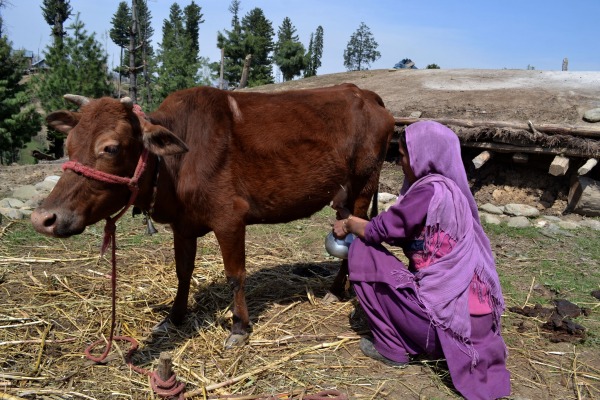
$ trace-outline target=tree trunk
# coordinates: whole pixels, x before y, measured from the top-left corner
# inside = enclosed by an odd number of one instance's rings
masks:
[[[129,97],[134,101],[132,102],[137,103],[137,84],[136,79],[137,75],[135,62],[136,44],[137,29],[138,19],[136,5],[136,0],[132,0],[132,23],[130,31],[129,56],[129,74],[130,80]]]

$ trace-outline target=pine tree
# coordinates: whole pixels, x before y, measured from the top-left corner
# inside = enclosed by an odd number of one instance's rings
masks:
[[[370,64],[380,58],[381,54],[377,49],[378,45],[373,36],[368,26],[363,22],[361,22],[360,26],[351,37],[343,56],[344,58],[344,66],[350,71],[368,70]]]
[[[123,67],[124,52],[126,47],[129,45],[129,31],[131,23],[131,11],[126,1],[121,1],[116,12],[111,20],[112,27],[109,32],[110,38],[120,49],[120,56],[119,65],[116,70],[119,75],[119,86],[118,91],[120,96],[120,89],[122,77],[126,70]]]
[[[64,30],[64,23],[72,14],[72,8],[69,0],[43,0],[43,3],[41,7],[44,19],[52,28],[52,35],[56,41],[61,41],[66,34]]]
[[[304,75],[305,77],[316,76],[318,68],[320,68],[321,64],[321,60],[323,51],[323,30],[322,26],[318,26],[316,32],[310,36],[309,48],[307,54],[307,66]]]
[[[0,12],[0,36],[0,37],[5,36],[3,28],[3,18]],[[7,0],[0,0],[0,10],[1,12],[1,9],[6,7],[7,5],[11,5],[11,3]]]
[[[192,87],[196,85],[198,80],[198,72],[200,65],[198,61],[198,56],[192,49],[193,42],[186,32],[190,31],[194,32],[194,29],[187,30],[188,21],[185,20],[183,12],[178,4],[174,3],[170,9],[169,19],[164,21],[163,26],[163,42],[160,44],[159,57],[160,64],[157,85],[158,88],[156,101],[160,102],[168,95],[176,90]],[[200,19],[193,18],[192,23],[198,24]]]
[[[185,18],[186,26],[185,25],[186,34],[190,39],[191,43],[190,48],[190,58],[195,59],[198,57],[200,49],[199,46],[199,30],[200,24],[204,23],[203,16],[201,12],[201,7],[199,6],[192,0],[191,4],[184,8],[184,14]]]
[[[275,61],[282,73],[284,81],[288,81],[301,74],[301,71],[307,67],[307,61],[305,57],[305,49],[296,34],[296,29],[293,25],[289,17],[285,17],[278,31],[278,40],[275,47],[274,55]]]
[[[119,65],[115,70],[119,72],[119,83],[123,74],[129,74],[130,84],[129,96],[147,107],[153,101],[150,86],[155,68],[154,57],[154,51],[151,45],[151,38],[154,33],[151,23],[152,17],[147,5],[147,0],[131,0],[132,8],[128,6],[127,2],[123,1],[119,4],[118,8],[111,21],[113,27],[110,32],[111,40],[121,48],[121,59]],[[138,85],[138,77],[141,73],[143,85]]]
[[[19,151],[41,129],[41,116],[36,110],[24,85],[20,83],[25,65],[22,52],[12,52],[12,46],[6,37],[0,37],[0,163],[9,164],[18,160]]]
[[[244,58],[248,55],[252,56],[248,80],[248,87],[258,86],[273,83],[273,78],[272,61],[270,55],[273,50],[273,39],[274,33],[271,22],[266,18],[262,9],[258,8],[253,8],[242,20],[243,43],[245,51]]]
[[[47,49],[45,56],[49,69],[34,77],[33,82],[44,111],[49,112],[69,106],[61,96],[67,93],[72,93],[97,98],[111,94],[111,88],[107,71],[107,56],[101,45],[95,38],[94,34],[88,35],[77,14],[76,20],[66,29],[73,32],[64,36],[64,43],[56,43]],[[51,152],[58,158],[63,157],[63,146],[64,136],[56,131],[48,130],[48,138],[51,143]]]
[[[232,13],[231,30],[224,30],[224,33],[218,32],[217,39],[217,47],[223,50],[224,55],[223,66],[223,71],[224,79],[228,84],[229,87],[236,87],[240,81],[244,59],[246,55],[245,50],[242,28],[239,17],[240,7],[240,0],[232,0],[228,10]],[[215,72],[219,70],[219,65],[213,64],[213,69]]]
[[[154,33],[151,23],[152,17],[147,5],[147,0],[134,0],[136,4],[137,22],[136,47],[140,50],[135,52],[135,72],[137,76],[141,73],[143,81],[143,85],[139,85],[138,90],[139,95],[138,98],[140,105],[144,108],[152,109],[155,105],[153,98],[153,92],[152,85],[155,81],[154,77],[154,73],[157,69],[154,50],[151,44],[151,39]],[[126,50],[126,56],[129,57],[129,50]]]

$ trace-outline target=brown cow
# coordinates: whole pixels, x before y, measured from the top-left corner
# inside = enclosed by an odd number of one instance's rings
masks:
[[[134,204],[149,213],[155,221],[171,225],[173,231],[178,290],[167,321],[181,324],[186,314],[190,282],[193,270],[198,238],[213,230],[221,249],[227,280],[233,291],[233,323],[226,347],[243,344],[246,340],[249,320],[245,297],[245,227],[250,224],[281,223],[307,217],[329,204],[335,207],[345,205],[356,215],[366,217],[371,197],[376,193],[380,171],[394,127],[394,120],[378,95],[348,83],[334,87],[273,93],[229,92],[207,87],[200,87],[178,91],[168,96],[156,111],[143,118],[135,114],[131,103],[108,98],[93,100],[80,107],[80,112],[58,111],[47,116],[50,127],[69,134],[66,143],[70,160],[85,168],[122,177],[132,177],[141,153],[149,151],[146,168],[139,180],[139,192]],[[73,167],[65,170],[55,188],[30,218],[37,232],[57,237],[66,237],[81,233],[86,227],[112,215],[127,205],[130,194],[128,186],[104,182]],[[341,271],[331,290],[341,295],[345,272]]]

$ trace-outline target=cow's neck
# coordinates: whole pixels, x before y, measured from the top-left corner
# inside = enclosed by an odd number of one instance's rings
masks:
[[[174,195],[175,191],[172,176],[165,161],[159,156],[153,154],[152,160],[149,164],[147,169],[144,188],[142,189],[136,205],[150,216],[155,221],[161,223],[170,223],[173,218],[173,213],[176,206],[176,201]],[[171,210],[168,204],[171,204]]]

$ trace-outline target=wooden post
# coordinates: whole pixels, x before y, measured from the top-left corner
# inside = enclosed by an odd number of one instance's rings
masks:
[[[598,161],[598,160],[594,158],[591,158],[587,160],[585,164],[578,169],[578,175],[586,175],[593,167],[597,165]]]
[[[552,162],[549,169],[549,173],[554,176],[561,176],[565,175],[569,167],[569,160],[568,158],[561,155],[557,155]]]
[[[173,374],[172,369],[172,357],[170,353],[166,352],[161,352],[159,358],[159,362],[157,368],[157,372],[160,379],[164,382],[169,380]]]
[[[239,87],[241,89],[247,86],[248,77],[249,75],[250,63],[252,55],[248,54],[245,58],[242,73],[240,82]]]
[[[488,151],[484,151],[479,154],[479,155],[474,158],[473,157],[472,163],[474,164],[475,168],[475,169],[479,169],[482,166],[492,157],[492,153]]]
[[[224,89],[224,48],[221,48],[221,52],[220,71],[220,78],[219,87],[220,89]]]

